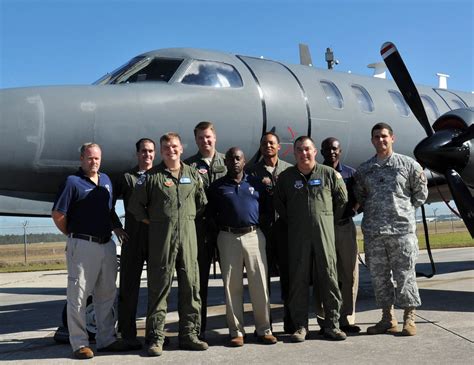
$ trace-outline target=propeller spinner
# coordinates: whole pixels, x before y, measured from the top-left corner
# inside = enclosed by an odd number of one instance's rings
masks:
[[[474,159],[472,146],[474,137],[474,110],[469,108],[456,110],[446,113],[436,120],[432,128],[429,122],[421,99],[408,71],[397,49],[393,43],[387,42],[381,46],[381,54],[396,84],[413,113],[427,134],[427,138],[423,139],[416,147],[414,151],[415,156],[422,165],[445,176],[453,198],[461,216],[472,237],[474,238],[474,199],[468,187],[461,177],[459,173],[465,171],[467,176],[474,182]]]

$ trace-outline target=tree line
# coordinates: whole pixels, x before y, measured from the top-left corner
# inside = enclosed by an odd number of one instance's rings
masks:
[[[54,242],[62,242],[66,240],[66,238],[63,234],[53,233],[32,233],[26,235],[27,243]],[[0,235],[0,244],[15,244],[24,243],[24,234],[10,234],[8,235]]]

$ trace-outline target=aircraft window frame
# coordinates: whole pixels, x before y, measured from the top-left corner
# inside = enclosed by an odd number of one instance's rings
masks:
[[[391,89],[392,90],[388,90],[388,92],[395,107],[399,114],[404,117],[409,117],[411,111],[408,105],[399,91]]]
[[[219,61],[207,60],[193,59],[177,82],[186,85],[205,87],[229,89],[243,88],[243,79],[239,72],[233,65]]]
[[[334,109],[338,110],[342,110],[344,107],[344,100],[342,94],[338,88],[332,81],[326,80],[320,80],[320,84],[326,97],[326,100],[330,106]]]
[[[368,91],[362,86],[358,84],[350,84],[351,88],[356,98],[358,104],[362,112],[369,113],[373,113],[375,109],[374,103]]]
[[[454,98],[450,100],[451,103],[455,105],[456,105],[457,108],[456,109],[464,108],[468,108],[467,107],[464,103],[463,101],[456,99],[455,100]]]
[[[116,78],[110,83],[119,84],[123,84],[147,82],[163,82],[168,83],[176,73],[181,65],[183,64],[184,60],[183,58],[176,58],[162,57],[158,56],[152,56],[146,57],[141,61],[137,63]],[[157,75],[156,70],[160,71]],[[132,79],[135,75],[136,79]],[[150,66],[150,69],[146,69]],[[145,71],[142,73],[139,71]]]
[[[436,120],[440,115],[439,109],[433,99],[429,96],[425,94],[420,94],[421,99],[427,115],[429,119]]]
[[[129,68],[133,67],[138,63],[147,58],[144,56],[138,56],[133,58],[129,61],[111,72],[106,74],[94,82],[93,85],[101,85],[113,83],[114,82],[110,81],[115,79],[120,75],[127,71]]]

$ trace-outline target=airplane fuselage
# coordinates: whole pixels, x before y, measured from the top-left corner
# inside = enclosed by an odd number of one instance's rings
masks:
[[[169,131],[176,131],[183,137],[186,157],[196,152],[192,128],[201,120],[210,120],[215,124],[218,137],[218,150],[224,151],[233,146],[241,147],[249,160],[258,157],[259,139],[264,131],[274,130],[280,137],[282,146],[281,157],[293,163],[292,143],[299,135],[311,135],[318,146],[325,137],[334,136],[340,140],[343,150],[343,163],[356,167],[375,153],[370,141],[370,130],[375,123],[383,121],[393,126],[396,137],[395,151],[412,156],[414,146],[426,136],[412,113],[404,110],[403,100],[396,104],[398,89],[393,81],[332,71],[300,65],[292,65],[269,60],[194,49],[164,49],[140,55],[140,59],[172,60],[174,66],[165,70],[170,75],[162,81],[152,77],[151,65],[142,74],[137,65],[131,65],[128,73],[123,70],[109,80],[105,79],[94,85],[15,88],[0,90],[0,162],[3,172],[0,176],[0,195],[37,200],[51,201],[64,177],[77,169],[80,144],[93,140],[101,145],[103,153],[102,170],[113,177],[136,164],[134,145],[139,138],[149,137],[157,141],[161,135]],[[473,94],[419,86],[418,91],[434,104],[431,122],[439,115],[457,107],[473,107]],[[217,81],[191,81],[190,76],[200,75],[189,71],[197,64],[208,66],[211,61],[218,77]],[[226,72],[220,71],[218,64],[224,64]],[[7,213],[5,207],[0,207],[0,213]]]

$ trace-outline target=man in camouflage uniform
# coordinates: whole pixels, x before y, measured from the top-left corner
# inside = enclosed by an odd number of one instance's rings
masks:
[[[198,339],[200,328],[200,305],[196,234],[194,220],[198,212],[202,211],[207,202],[201,178],[196,170],[180,161],[183,149],[179,134],[169,132],[160,138],[160,150],[163,162],[138,181],[129,203],[129,210],[137,220],[149,224],[149,259],[148,266],[149,306],[146,323],[146,338],[149,344],[148,351],[149,356],[161,356],[164,337],[164,328],[167,309],[167,299],[171,289],[175,268],[177,273],[179,292],[178,302],[179,322],[179,345],[181,349],[196,350],[207,350],[208,344]]]
[[[341,217],[348,199],[344,181],[339,173],[330,167],[316,163],[317,150],[312,139],[306,136],[300,136],[294,143],[294,151],[297,165],[289,168],[280,174],[274,194],[274,203],[276,211],[288,223],[288,236],[289,288],[289,304],[290,314],[296,328],[290,339],[294,342],[303,342],[306,338],[308,322],[308,299],[311,273],[313,273],[313,285],[318,285],[318,290],[321,294],[325,312],[324,336],[333,340],[346,340],[346,334],[339,329],[339,313],[341,302],[341,294],[338,286],[334,229],[334,221]]]
[[[273,199],[267,199],[266,204],[260,213],[260,227],[266,238],[266,251],[268,267],[268,280],[270,281],[271,276],[280,276],[281,292],[282,299],[284,303],[284,331],[287,333],[293,333],[295,329],[292,323],[288,307],[288,248],[286,224],[279,220],[273,205]],[[260,178],[270,196],[273,196],[273,192],[279,176],[281,172],[292,166],[292,165],[279,158],[278,153],[281,148],[279,136],[273,132],[267,132],[261,137],[260,144],[260,152],[263,158],[248,169],[247,174]]]
[[[367,329],[368,334],[394,333],[398,331],[398,324],[392,307],[395,303],[404,309],[404,322],[402,335],[411,336],[416,334],[415,317],[415,308],[421,305],[416,279],[415,264],[418,253],[418,243],[416,235],[415,210],[425,202],[428,193],[426,177],[421,166],[410,157],[393,152],[393,143],[395,139],[392,128],[387,123],[378,123],[372,128],[371,139],[377,154],[358,168],[355,176],[356,182],[355,190],[356,196],[364,211],[362,223],[366,260],[370,273],[377,303],[381,307],[383,312],[381,321]],[[398,284],[395,289],[392,279]]]
[[[155,155],[155,142],[148,138],[143,138],[136,142],[136,148],[137,166],[121,175],[114,183],[114,202],[119,198],[123,199],[125,211],[125,237],[119,237],[122,242],[120,273],[120,284],[118,304],[118,326],[122,337],[132,350],[140,349],[142,345],[137,339],[136,316],[142,270],[145,261],[148,261],[148,225],[142,222],[137,221],[133,215],[127,211],[129,201],[138,179],[153,167],[153,163]],[[122,224],[114,210],[113,219],[113,228],[122,228]]]
[[[225,175],[227,170],[224,161],[224,155],[215,150],[216,140],[216,134],[213,123],[207,121],[202,121],[196,125],[194,129],[195,141],[199,151],[184,162],[196,169],[201,177],[207,194],[210,184],[219,178]],[[200,337],[205,339],[205,334],[207,322],[207,308],[208,286],[210,267],[216,256],[217,243],[217,230],[207,222],[205,214],[201,214],[195,220],[197,239],[201,305],[201,322]]]

